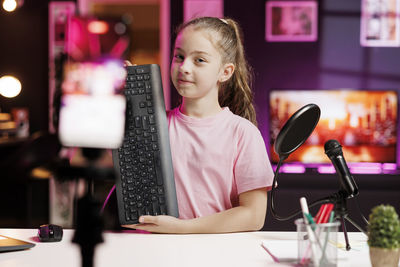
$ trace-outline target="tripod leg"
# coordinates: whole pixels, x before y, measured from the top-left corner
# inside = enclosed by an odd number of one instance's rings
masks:
[[[361,232],[363,232],[366,236],[367,234],[367,232],[363,229],[351,219],[349,217],[345,217],[346,220],[348,221],[356,228]]]
[[[350,244],[349,243],[348,236],[346,228],[345,221],[343,216],[340,216],[341,226],[342,224],[342,229],[343,231],[346,244],[346,249],[348,252],[351,248]]]

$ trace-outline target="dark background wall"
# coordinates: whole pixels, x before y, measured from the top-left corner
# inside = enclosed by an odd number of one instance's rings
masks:
[[[360,33],[360,15],[361,0],[319,0],[318,29],[318,40],[314,42],[265,42],[265,0],[253,0],[249,1],[225,1],[224,8],[225,16],[232,17],[240,23],[243,29],[246,52],[249,63],[253,66],[255,74],[254,91],[259,127],[267,144],[269,143],[268,128],[268,98],[270,89],[335,89],[342,88],[365,89],[400,89],[400,48],[384,48],[361,47],[359,39]],[[30,112],[30,131],[47,130],[48,124],[48,0],[37,0],[33,1],[25,1],[24,7],[11,14],[0,9],[0,76],[13,73],[22,83],[22,93],[14,99],[6,99],[0,95],[0,107],[2,112],[9,112],[12,107],[28,107]],[[279,207],[288,212],[298,207],[298,195],[309,194],[310,200],[336,189],[337,179],[336,175],[305,175],[284,175],[280,177]],[[399,209],[397,194],[400,188],[399,177],[392,175],[358,175],[356,179],[360,187],[360,204],[366,216],[373,205],[383,203],[391,203]],[[182,22],[183,0],[171,0],[171,31]],[[294,222],[279,223],[268,217],[265,229],[290,229]],[[176,105],[177,95],[173,88],[171,106]]]
[[[0,76],[8,74],[15,76],[21,81],[22,87],[22,91],[17,97],[10,99],[0,96],[0,108],[2,112],[10,112],[10,109],[16,107],[28,107],[30,114],[30,123],[31,133],[40,130],[47,130],[48,122],[48,28],[47,24],[48,18],[48,1],[42,0],[35,1],[26,1],[23,7],[11,13],[6,12],[1,7],[0,12]]]

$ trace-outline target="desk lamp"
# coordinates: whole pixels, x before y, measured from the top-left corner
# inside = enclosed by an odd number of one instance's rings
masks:
[[[275,219],[282,221],[291,219],[302,214],[301,210],[295,212],[285,217],[278,215],[275,209],[275,204],[274,197],[275,195],[277,179],[280,167],[285,159],[302,145],[312,133],[318,123],[320,116],[320,108],[314,104],[309,104],[302,107],[291,116],[280,131],[275,141],[274,148],[279,157],[279,161],[276,167],[271,193],[270,209]],[[351,248],[349,244],[345,223],[345,219],[355,226],[359,230],[364,233],[366,233],[364,230],[348,217],[348,212],[346,204],[346,199],[354,196],[345,194],[345,190],[342,187],[338,192],[324,198],[312,202],[308,205],[311,207],[325,203],[334,203],[336,216],[340,219],[345,237],[347,251]]]

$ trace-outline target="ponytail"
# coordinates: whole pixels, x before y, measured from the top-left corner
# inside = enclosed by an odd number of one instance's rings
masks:
[[[233,28],[236,42],[235,46],[236,54],[233,62],[235,66],[235,70],[231,78],[223,84],[221,84],[219,94],[219,102],[221,106],[228,106],[233,113],[247,119],[257,126],[256,115],[255,109],[253,103],[253,93],[251,89],[252,75],[252,69],[248,64],[246,59],[243,45],[242,34],[240,27],[236,22],[231,19],[226,19],[228,25]]]

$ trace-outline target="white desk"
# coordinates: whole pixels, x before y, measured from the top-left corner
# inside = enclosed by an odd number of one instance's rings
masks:
[[[148,267],[188,266],[192,267],[233,266],[247,267],[284,266],[288,265],[274,263],[272,259],[263,249],[260,245],[263,240],[270,240],[271,244],[276,240],[287,240],[288,257],[296,257],[298,253],[289,253],[297,250],[296,232],[253,232],[226,234],[180,235],[121,233],[104,232],[103,236],[105,242],[96,246],[95,267],[106,267],[129,266]],[[0,235],[3,235],[36,243],[36,246],[31,249],[23,251],[0,253],[0,266],[15,267],[26,267],[31,266],[50,267],[77,267],[81,266],[79,247],[71,242],[74,230],[64,230],[63,241],[55,243],[44,243],[36,242],[37,229],[0,229]],[[366,237],[361,233],[349,233],[350,244],[355,244],[354,249],[348,252],[340,249],[338,255],[339,261],[337,266],[371,266],[369,259],[368,249],[366,245]],[[343,242],[343,233],[338,233],[338,239]]]

